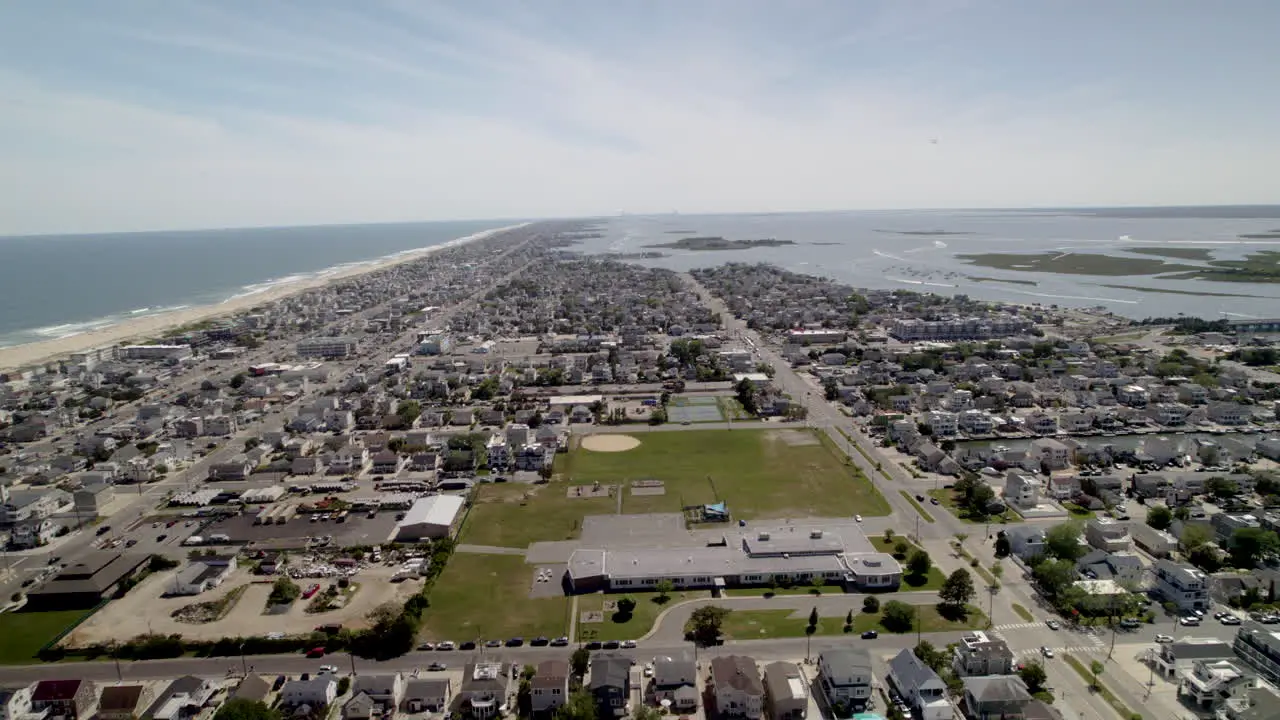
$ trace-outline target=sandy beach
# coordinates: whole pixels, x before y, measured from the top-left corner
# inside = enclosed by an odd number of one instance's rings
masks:
[[[238,313],[341,280],[420,259],[428,255],[522,227],[528,222],[481,232],[424,249],[408,252],[313,279],[283,285],[258,293],[235,298],[219,303],[127,320],[114,325],[62,338],[10,347],[0,348],[0,370],[8,370],[40,364],[91,349],[154,338],[173,328]]]

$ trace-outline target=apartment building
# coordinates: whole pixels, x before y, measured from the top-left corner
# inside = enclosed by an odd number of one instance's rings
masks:
[[[349,357],[357,353],[358,339],[351,336],[338,336],[336,337],[316,337],[300,340],[296,345],[296,352],[299,357],[310,358],[341,359]]]

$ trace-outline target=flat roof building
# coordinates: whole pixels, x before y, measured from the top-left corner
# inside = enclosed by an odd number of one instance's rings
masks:
[[[406,513],[403,519],[396,525],[396,540],[401,541],[415,541],[429,538],[434,539],[449,537],[464,505],[464,498],[452,495],[435,495],[417,500]]]
[[[74,565],[70,565],[46,584],[29,593],[27,605],[31,610],[55,610],[89,608],[96,605],[115,591],[121,582],[133,576],[148,559],[147,555],[104,552],[90,552]]]
[[[345,358],[356,353],[358,346],[358,339],[350,336],[338,336],[336,337],[319,337],[309,338],[298,341],[296,348],[297,356],[302,357],[335,358]]]

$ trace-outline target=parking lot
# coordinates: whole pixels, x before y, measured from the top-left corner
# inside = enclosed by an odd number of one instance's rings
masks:
[[[294,540],[297,547],[305,546],[307,537],[332,537],[331,544],[338,546],[364,546],[381,544],[390,541],[395,531],[397,512],[384,511],[371,518],[362,513],[350,513],[342,523],[332,519],[312,522],[308,517],[300,515],[283,524],[254,525],[254,514],[247,513],[215,522],[204,528],[205,534],[226,534],[234,544],[260,543],[273,540],[275,545],[290,545]]]
[[[265,614],[266,603],[274,577],[253,576],[248,569],[238,569],[218,587],[196,596],[164,597],[180,568],[151,575],[124,597],[110,603],[72,633],[66,643],[75,646],[114,641],[126,641],[145,633],[178,634],[190,639],[215,639],[240,636],[264,636],[270,633],[304,634],[323,624],[337,623],[350,628],[364,627],[370,612],[384,603],[401,604],[422,587],[419,579],[391,583],[396,567],[372,566],[360,569],[350,580],[359,586],[346,607],[321,613],[306,613],[307,601],[299,599],[284,613]],[[172,617],[173,612],[194,603],[215,602],[243,586],[248,586],[221,620],[200,624],[181,622]],[[304,588],[314,583],[323,588],[337,581],[326,579],[298,579],[298,584]]]

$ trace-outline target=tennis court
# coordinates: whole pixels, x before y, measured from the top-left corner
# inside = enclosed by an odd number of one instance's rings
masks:
[[[724,422],[724,418],[718,405],[716,396],[696,396],[694,397],[672,397],[669,401],[667,408],[668,421],[676,423],[690,422],[695,423]]]

